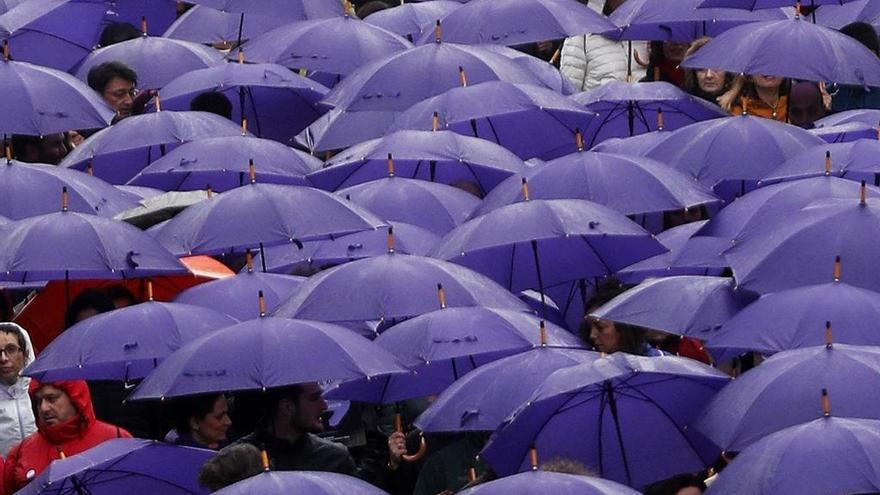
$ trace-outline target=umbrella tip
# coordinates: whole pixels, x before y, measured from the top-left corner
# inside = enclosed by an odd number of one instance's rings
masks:
[[[246,252],[246,259],[245,257],[247,273],[253,273],[253,256],[252,252],[249,248]]]
[[[522,179],[522,192],[524,200],[525,201],[529,201],[530,199],[529,188],[527,179],[524,176]]]
[[[458,66],[459,73],[460,79],[460,83],[462,87],[467,87],[468,85],[467,78],[463,67],[462,66]]]
[[[841,277],[841,258],[838,254],[835,259],[833,271],[833,282],[839,282]]]
[[[660,131],[664,130],[664,120],[662,108],[658,108],[657,111],[657,130]]]
[[[582,133],[580,129],[576,127],[575,132],[575,138],[577,151],[583,151],[585,146],[585,145]]]
[[[795,19],[799,19],[802,14],[802,8],[800,0],[796,0],[795,5]]]
[[[832,349],[833,345],[832,333],[831,322],[826,320],[825,325],[825,341],[827,349]]]
[[[830,150],[826,150],[825,155],[825,165],[824,174],[825,176],[829,176],[831,172],[831,152]]]
[[[242,118],[241,123],[241,134],[242,136],[246,136],[248,132],[248,123],[246,118]]]
[[[823,413],[823,417],[830,417],[831,415],[830,402],[827,389],[823,388],[822,393],[821,401]]]
[[[261,460],[263,471],[266,472],[270,471],[270,466],[268,453],[264,445],[261,449]]]
[[[540,347],[546,347],[547,345],[547,333],[546,329],[545,322],[546,321],[542,320],[540,322],[540,333],[539,337]]]
[[[155,102],[156,112],[161,112],[161,102],[159,93],[157,92],[155,95]]]
[[[859,204],[862,206],[866,206],[866,181],[862,179],[860,186],[860,200]]]
[[[258,300],[259,316],[261,317],[265,317],[266,315],[266,305],[263,291],[259,289],[258,294]]]
[[[90,160],[87,164],[86,169],[86,173],[90,176],[94,176],[93,165],[91,161]]]
[[[432,117],[432,131],[437,131],[439,127],[439,115],[437,111],[434,111]]]
[[[244,56],[243,49],[239,48],[238,52],[237,53],[237,60],[239,64],[243,64],[244,62]]]
[[[62,189],[62,212],[66,212],[68,211],[69,203],[69,198],[68,193],[67,186],[63,186]]]
[[[444,289],[441,283],[437,283],[438,298],[441,309],[445,309],[447,307],[445,293]]]
[[[13,156],[12,155],[11,138],[6,138],[5,141],[5,157],[8,165],[9,164],[10,164],[12,160]]]
[[[2,45],[2,54],[5,62],[10,60],[9,49],[9,45],[8,40],[3,40]]]
[[[388,176],[390,177],[394,177],[395,173],[392,153],[388,153],[387,156],[387,168]]]
[[[387,249],[389,254],[393,254],[395,251],[395,243],[393,231],[393,226],[389,226],[387,230]]]
[[[249,179],[251,184],[257,183],[256,182],[256,172],[255,165],[253,159],[249,159]]]
[[[437,19],[435,25],[434,33],[435,37],[435,43],[441,43],[442,36],[441,21],[440,19]]]
[[[208,199],[212,198],[213,197],[213,193],[212,186],[209,184],[207,184],[206,187],[206,195]]]
[[[538,470],[538,458],[536,446],[532,445],[529,451],[531,470],[534,471]]]
[[[147,36],[148,34],[147,24],[147,20],[145,16],[142,16],[140,26],[141,24],[141,30],[142,36]]]
[[[147,301],[150,302],[154,301],[154,298],[152,282],[150,279],[146,279],[145,283],[146,297]]]

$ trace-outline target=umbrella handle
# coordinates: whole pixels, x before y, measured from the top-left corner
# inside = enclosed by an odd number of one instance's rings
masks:
[[[419,449],[413,454],[405,454],[401,456],[402,460],[409,463],[417,462],[419,460],[424,456],[427,450],[426,442],[423,434],[420,435]],[[396,412],[394,417],[395,431],[403,433],[403,424],[401,414]]]

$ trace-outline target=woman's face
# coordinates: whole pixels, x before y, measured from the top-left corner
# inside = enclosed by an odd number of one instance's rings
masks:
[[[725,71],[713,69],[698,69],[696,73],[697,82],[700,89],[704,92],[710,94],[718,94],[723,90],[727,74]]]
[[[226,397],[221,395],[215,400],[212,411],[200,418],[194,417],[190,418],[191,424],[192,436],[198,442],[208,446],[218,446],[225,441],[228,428],[232,425],[228,413],[228,406]]]
[[[613,322],[607,320],[603,320],[595,318],[590,318],[590,338],[593,345],[597,351],[610,354],[620,350],[620,336]]]
[[[771,89],[776,89],[780,87],[783,81],[782,77],[775,76],[761,75],[754,75],[753,78],[756,86],[760,88]]]

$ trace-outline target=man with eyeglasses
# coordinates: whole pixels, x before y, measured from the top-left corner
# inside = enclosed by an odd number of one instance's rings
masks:
[[[137,83],[137,75],[135,71],[120,61],[110,61],[95,66],[90,69],[87,79],[88,85],[102,97],[107,104],[117,112],[116,120],[120,120],[133,114],[136,106],[136,98],[138,94],[136,87]]]
[[[29,378],[20,376],[21,371],[27,363],[35,359],[27,332],[17,324],[9,322],[0,322],[0,381],[2,385],[0,389],[0,455],[5,457],[12,447],[29,435],[37,430],[28,392]]]

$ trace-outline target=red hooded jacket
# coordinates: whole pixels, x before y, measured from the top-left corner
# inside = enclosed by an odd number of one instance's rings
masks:
[[[96,420],[89,391],[86,381],[77,381],[57,381],[49,384],[64,391],[69,397],[78,412],[76,416],[60,424],[46,425],[37,413],[37,423],[38,431],[27,437],[10,451],[3,469],[3,493],[10,495],[23,487],[42,472],[53,460],[77,454],[112,438],[124,437],[128,438],[132,435],[124,429]],[[30,386],[30,395],[35,405],[34,393],[42,386],[32,379]]]

